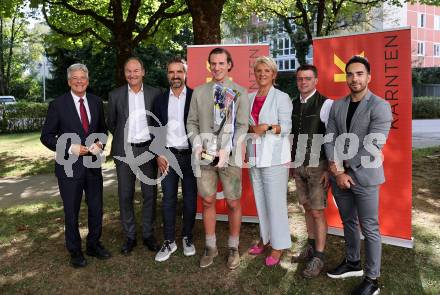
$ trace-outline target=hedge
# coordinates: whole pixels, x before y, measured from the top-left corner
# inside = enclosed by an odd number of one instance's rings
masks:
[[[440,97],[414,97],[412,101],[412,119],[436,119],[440,118]]]
[[[17,104],[0,105],[0,133],[13,133],[35,131],[41,130],[43,124],[47,113],[48,105],[47,103],[18,102]]]

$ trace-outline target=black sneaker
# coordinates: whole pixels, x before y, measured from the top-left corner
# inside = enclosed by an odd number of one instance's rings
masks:
[[[330,278],[334,278],[336,279],[341,278],[358,277],[363,276],[363,271],[360,264],[360,261],[354,262],[349,261],[345,259],[341,264],[334,269],[330,271],[327,272],[327,274]]]
[[[362,282],[356,288],[352,290],[351,295],[378,295],[380,292],[380,288],[379,288],[377,279],[375,280],[372,279],[366,276]]]

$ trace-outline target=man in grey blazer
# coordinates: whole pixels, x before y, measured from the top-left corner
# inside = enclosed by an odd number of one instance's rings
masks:
[[[340,265],[327,273],[330,278],[344,278],[364,275],[360,260],[360,234],[358,228],[359,224],[365,239],[365,275],[363,280],[350,294],[379,294],[378,278],[380,274],[381,254],[381,240],[378,217],[379,193],[379,186],[385,181],[382,163],[383,158],[381,150],[386,141],[392,123],[392,113],[389,103],[369,91],[368,84],[371,79],[369,62],[361,56],[353,56],[346,65],[346,73],[347,83],[351,93],[345,98],[335,101],[330,112],[327,128],[327,136],[333,139],[325,144],[325,148],[331,174],[332,191],[335,198],[344,227],[345,248],[345,259]]]
[[[229,79],[228,74],[233,66],[232,58],[229,52],[223,48],[215,48],[210,53],[208,59],[212,76],[212,81],[195,88],[192,97],[187,122],[187,129],[193,148],[193,155],[195,159],[200,159],[203,151],[209,153],[209,147],[214,148],[218,162],[211,165],[201,165],[200,174],[196,172],[198,192],[203,200],[203,218],[205,231],[206,247],[200,262],[202,268],[210,266],[213,262],[214,257],[218,255],[215,232],[216,218],[216,195],[218,178],[220,178],[223,185],[223,192],[228,204],[229,234],[228,246],[229,254],[227,266],[231,269],[237,268],[240,263],[238,249],[241,220],[241,207],[240,203],[241,193],[241,157],[242,145],[237,141],[247,133],[248,127],[249,102],[246,89],[234,83]],[[230,90],[229,93],[235,93],[235,100],[228,110],[224,124],[219,124],[218,119],[226,110],[218,100],[222,99],[215,95],[217,89]],[[212,135],[204,144],[199,139],[205,135]],[[217,135],[216,131],[220,131]]]
[[[143,244],[150,250],[156,252],[158,248],[154,234],[155,209],[157,194],[157,189],[155,180],[157,176],[157,166],[155,158],[149,151],[150,144],[152,139],[151,128],[153,119],[150,115],[156,98],[161,94],[161,90],[142,84],[145,71],[142,61],[136,57],[130,57],[124,65],[124,73],[128,84],[109,92],[109,98],[107,120],[108,127],[113,136],[111,154],[115,160],[118,183],[118,190],[121,222],[126,236],[126,240],[121,249],[122,254],[129,254],[136,245],[136,234],[135,217],[133,203],[133,197],[135,189],[135,182],[138,177],[141,181],[141,188],[143,200],[142,217]],[[133,159],[143,154],[142,158]]]

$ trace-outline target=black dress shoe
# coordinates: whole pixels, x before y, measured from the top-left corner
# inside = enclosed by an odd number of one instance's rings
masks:
[[[353,291],[352,289],[351,295],[378,295],[380,291],[377,279],[374,280],[366,276],[362,282],[362,283],[357,286]]]
[[[111,257],[111,256],[110,252],[105,249],[103,245],[99,242],[96,245],[87,247],[86,254],[89,256],[96,257],[99,259],[107,259]]]
[[[160,250],[160,246],[158,245],[154,236],[153,235],[149,237],[144,239],[143,242],[144,246],[145,246],[151,251],[156,252]]]
[[[82,251],[73,251],[69,254],[71,255],[70,264],[72,267],[77,268],[85,267],[87,264],[87,262],[83,255]]]
[[[132,252],[133,249],[137,244],[136,240],[134,239],[127,238],[126,242],[122,245],[121,252],[122,254],[127,255],[131,252]]]

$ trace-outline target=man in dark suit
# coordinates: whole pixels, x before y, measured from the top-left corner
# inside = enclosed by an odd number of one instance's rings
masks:
[[[155,101],[154,109],[154,113],[160,123],[158,135],[158,140],[162,141],[161,145],[171,152],[177,161],[173,161],[164,153],[157,155],[157,162],[159,170],[163,177],[162,182],[163,198],[162,205],[164,232],[164,242],[160,250],[156,255],[155,260],[161,262],[166,260],[178,249],[175,240],[175,230],[177,197],[179,178],[182,182],[183,204],[182,243],[184,255],[189,256],[195,255],[195,248],[192,241],[192,231],[195,221],[197,202],[197,192],[196,179],[193,173],[191,165],[191,156],[192,150],[187,135],[186,125],[192,93],[192,89],[185,86],[186,76],[186,64],[181,59],[175,58],[168,62],[167,69],[167,75],[170,86],[169,90]]]
[[[325,149],[332,175],[331,180],[332,189],[343,224],[345,244],[345,257],[341,264],[327,273],[329,277],[337,279],[365,275],[364,280],[350,293],[356,295],[374,295],[380,292],[377,279],[380,275],[381,257],[381,240],[378,214],[380,185],[385,182],[381,151],[386,141],[391,126],[392,116],[391,108],[388,102],[369,91],[368,86],[371,79],[369,62],[361,56],[354,56],[347,63],[345,68],[348,88],[350,88],[350,95],[334,102],[330,112],[326,134],[333,139],[325,144]],[[362,268],[360,260],[360,242],[359,225],[365,240],[365,274]]]
[[[86,92],[89,80],[87,67],[82,64],[72,64],[67,71],[68,82],[71,91],[57,98],[50,103],[40,139],[43,144],[50,149],[57,152],[57,160],[55,166],[55,173],[58,179],[59,190],[63,203],[65,218],[65,236],[66,246],[71,255],[71,266],[76,267],[83,267],[87,264],[82,252],[81,239],[78,227],[78,218],[83,192],[85,192],[88,208],[88,226],[89,232],[87,238],[86,254],[101,259],[110,258],[110,254],[101,244],[100,239],[102,230],[103,200],[103,179],[100,165],[93,165],[92,161],[96,163],[97,157],[102,151],[103,145],[106,141],[107,129],[105,122],[101,98]]]
[[[144,84],[143,79],[145,71],[142,61],[136,57],[130,57],[124,65],[124,72],[127,84],[114,90],[109,93],[107,124],[113,136],[111,154],[115,160],[118,183],[118,190],[121,222],[126,236],[126,240],[121,249],[122,254],[129,254],[136,245],[136,231],[133,199],[135,188],[135,182],[138,177],[141,181],[141,188],[143,200],[142,219],[144,245],[150,250],[155,252],[159,250],[154,234],[154,226],[157,191],[156,181],[157,173],[156,160],[149,150],[152,137],[150,128],[153,123],[151,115],[155,99],[162,94],[160,90]]]

